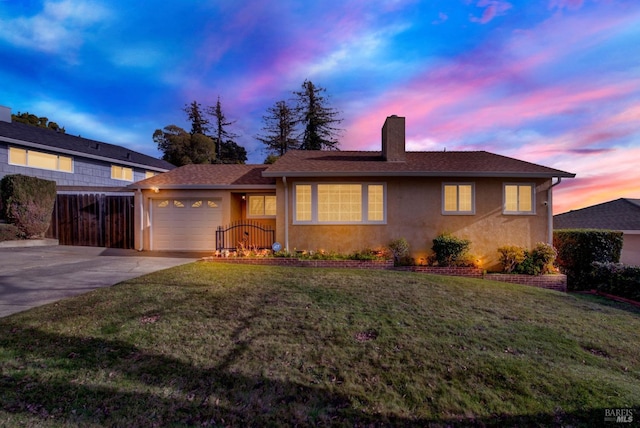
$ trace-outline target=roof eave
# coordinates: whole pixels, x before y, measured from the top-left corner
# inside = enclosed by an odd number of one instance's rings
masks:
[[[258,185],[254,184],[250,185],[238,184],[226,184],[222,185],[202,184],[148,184],[138,185],[135,183],[126,187],[133,189],[148,190],[156,188],[163,190],[276,190],[276,184],[262,184]]]
[[[461,171],[440,171],[436,172],[420,171],[371,171],[313,172],[300,171],[278,172],[272,172],[264,171],[262,177],[272,177],[276,178],[289,177],[311,178],[316,177],[336,178],[343,177],[369,177],[373,176],[380,177],[450,177],[454,176],[459,177],[496,178],[574,178],[575,174],[560,171],[551,173],[499,172],[483,172]]]

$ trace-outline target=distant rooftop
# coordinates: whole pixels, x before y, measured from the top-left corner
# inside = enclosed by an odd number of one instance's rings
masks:
[[[640,199],[635,199],[621,198],[616,200],[611,201],[572,211],[554,216],[554,229],[597,229],[627,231],[636,230],[640,230]]]

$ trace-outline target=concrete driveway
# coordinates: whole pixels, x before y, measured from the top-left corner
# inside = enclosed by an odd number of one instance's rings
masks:
[[[184,255],[172,253],[141,253],[134,250],[120,250],[95,247],[47,246],[43,247],[0,248],[0,317],[4,317],[27,309],[87,292],[100,287],[105,287],[152,272],[192,262],[199,259],[194,255]]]

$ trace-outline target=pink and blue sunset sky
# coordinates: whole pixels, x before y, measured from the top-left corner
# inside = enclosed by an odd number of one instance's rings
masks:
[[[0,104],[10,107],[14,113],[27,111],[57,121],[68,133],[125,146],[153,156],[160,156],[152,139],[154,130],[173,124],[189,129],[182,107],[193,100],[213,106],[219,96],[227,118],[236,121],[231,130],[240,136],[236,141],[247,149],[250,163],[261,163],[267,154],[255,136],[261,132],[263,114],[277,101],[290,99],[306,78],[327,89],[330,105],[343,114],[341,150],[380,150],[380,128],[388,115],[406,116],[408,150],[485,150],[575,173],[577,178],[564,180],[554,193],[555,214],[622,197],[640,198],[640,2],[636,0],[388,0],[297,1],[233,0],[138,2],[126,0],[0,0]]]

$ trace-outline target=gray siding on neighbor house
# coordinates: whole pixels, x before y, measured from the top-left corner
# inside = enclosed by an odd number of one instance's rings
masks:
[[[121,180],[116,180],[111,178],[111,164],[116,165],[130,167],[129,165],[120,164],[116,162],[108,162],[64,154],[73,158],[73,166],[74,172],[70,173],[8,164],[8,144],[0,142],[0,179],[6,175],[13,174],[21,174],[40,178],[55,181],[58,186],[86,186],[119,187],[125,186],[133,182]],[[133,167],[134,173],[134,182],[144,179],[146,170]],[[41,151],[56,154],[55,151],[38,150]]]

